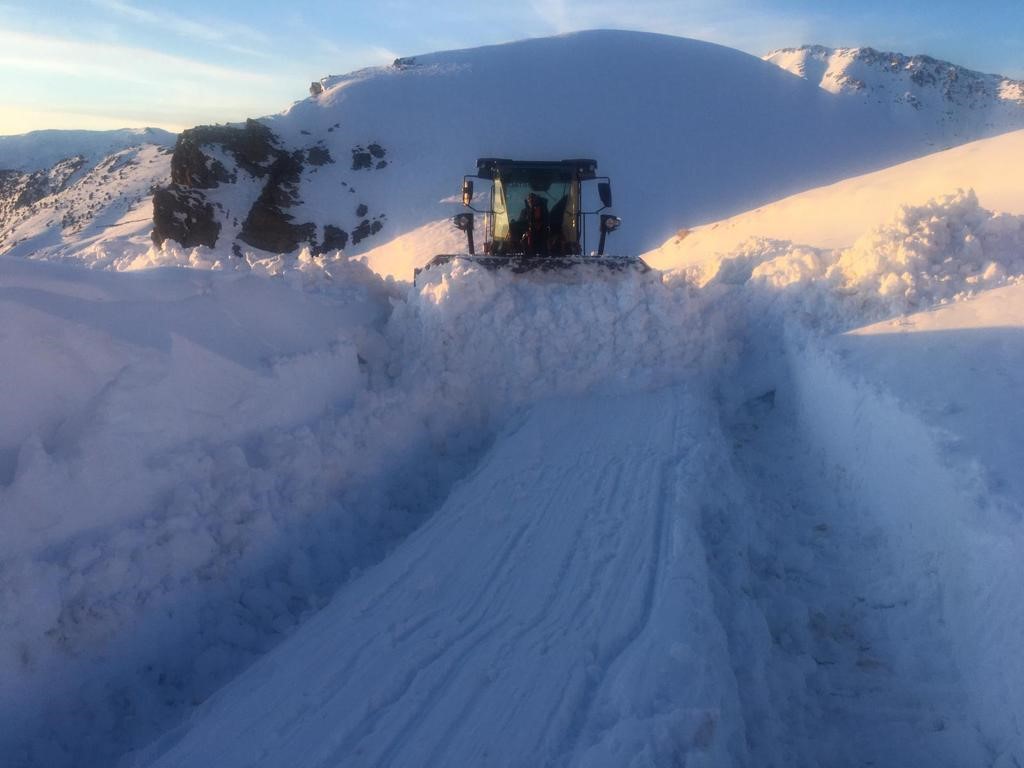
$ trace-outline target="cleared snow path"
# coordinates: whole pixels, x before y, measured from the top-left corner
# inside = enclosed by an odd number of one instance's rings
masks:
[[[610,765],[728,764],[745,760],[736,687],[728,663],[726,638],[715,614],[694,500],[707,495],[703,442],[714,426],[704,403],[677,389],[646,396],[553,401],[536,407],[519,427],[499,441],[478,471],[460,485],[433,518],[381,564],[350,584],[306,627],[211,701],[188,734],[157,765],[279,766],[378,765]]]

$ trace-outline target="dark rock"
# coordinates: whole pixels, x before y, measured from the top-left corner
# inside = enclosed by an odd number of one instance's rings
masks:
[[[201,245],[212,247],[216,244],[220,231],[220,223],[216,221],[213,206],[207,202],[201,192],[172,184],[166,188],[158,188],[153,195],[154,225],[152,239],[159,246],[167,239],[175,240],[185,247],[195,247]]]
[[[327,147],[315,146],[306,151],[307,161],[311,164],[317,166],[322,166],[334,162]]]
[[[381,169],[385,168],[388,164],[389,163],[385,160],[381,160],[376,163],[375,168],[376,169]]]
[[[365,216],[368,211],[368,207],[364,204],[360,203],[356,210],[356,215],[361,218]]]
[[[352,163],[351,168],[355,171],[367,169],[371,169],[373,161],[372,155],[361,146],[358,146],[352,149]]]
[[[335,250],[342,250],[346,247],[349,237],[348,233],[344,230],[333,225],[328,224],[324,228],[324,243],[314,251],[319,254]]]
[[[386,154],[386,150],[378,143],[372,143],[365,147],[358,145],[352,148],[352,170],[370,170],[374,168],[374,161],[379,160],[376,164],[376,168],[381,168],[386,166],[386,161],[381,160]]]
[[[294,251],[302,243],[315,241],[316,225],[312,223],[293,224],[294,217],[284,211],[298,201],[297,190],[303,168],[301,152],[289,153],[281,152],[270,169],[268,181],[249,213],[238,236],[240,240],[260,249],[281,253]]]
[[[379,233],[383,227],[382,222],[378,220],[371,221],[367,219],[363,219],[352,232],[352,243],[355,245],[370,236]]]

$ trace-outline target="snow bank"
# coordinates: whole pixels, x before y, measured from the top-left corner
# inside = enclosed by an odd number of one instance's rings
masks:
[[[591,391],[595,386],[627,388],[658,386],[678,378],[681,373],[714,365],[702,356],[724,353],[713,341],[715,332],[701,312],[702,304],[687,282],[671,278],[663,282],[657,273],[642,275],[615,273],[596,267],[580,267],[565,273],[529,273],[518,276],[505,272],[491,272],[469,263],[456,261],[420,275],[424,285],[413,291],[414,300],[397,307],[391,328],[399,328],[402,352],[398,357],[406,377],[437,388],[444,399],[456,392],[465,400],[510,405],[543,397]]]
[[[769,302],[790,302],[792,311],[813,315],[816,323],[838,330],[966,297],[974,292],[1024,279],[1024,216],[994,213],[981,207],[973,190],[961,191],[914,206],[902,206],[890,222],[863,235],[847,250],[827,250],[776,240],[754,239],[737,250],[681,272],[700,285],[744,285]]]
[[[1024,581],[1022,521],[1024,502],[1020,496],[1006,496],[987,482],[983,467],[955,447],[959,436],[937,428],[909,403],[900,401],[884,388],[885,377],[867,379],[842,361],[833,350],[802,336],[787,346],[802,426],[820,449],[847,492],[862,501],[863,527],[877,531],[904,560],[886,588],[894,604],[927,595],[941,614],[959,676],[966,691],[973,725],[988,736],[994,765],[1015,765],[1024,757],[1018,718],[1024,710],[1024,696],[1018,683],[1024,673],[1016,652],[1024,625],[1024,606],[1020,599],[1020,586]],[[1014,399],[1005,406],[1018,407]]]
[[[387,288],[361,266],[340,262],[343,279],[306,282],[301,263],[274,281],[253,274],[158,270],[132,275],[86,272],[52,264],[4,261],[0,273],[1,356],[6,366],[0,381],[0,674],[1,752],[15,763],[54,765],[115,754],[131,734],[149,730],[166,713],[201,696],[315,604],[322,563],[330,573],[359,540],[311,518],[330,507],[312,428],[325,413],[345,414],[367,383],[358,356],[387,317]],[[287,571],[278,578],[266,574],[271,566]]]
[[[1024,189],[1018,180],[1024,176],[1024,129],[959,146],[868,174],[799,193],[729,218],[682,231],[659,248],[644,255],[648,263],[660,269],[675,269],[705,264],[737,250],[753,237],[787,241],[829,250],[848,248],[864,233],[887,222],[901,205],[921,206],[941,192],[962,189],[973,189],[984,207],[992,211],[1024,215]]]

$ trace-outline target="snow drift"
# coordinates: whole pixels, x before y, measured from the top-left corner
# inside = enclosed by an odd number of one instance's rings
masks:
[[[791,242],[820,249],[840,249],[848,247],[868,230],[885,225],[898,207],[923,205],[938,195],[955,193],[958,189],[973,190],[982,206],[994,211],[1024,215],[1024,197],[1019,180],[1024,173],[1024,131],[1015,131],[1001,136],[967,144],[875,172],[803,192],[727,219],[709,223],[681,232],[644,256],[647,262],[661,269],[674,269],[710,263],[740,248],[748,239],[761,238]]]

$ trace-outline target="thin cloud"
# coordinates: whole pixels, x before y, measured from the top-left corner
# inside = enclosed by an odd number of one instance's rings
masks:
[[[200,40],[231,52],[255,56],[267,55],[260,47],[269,45],[270,41],[267,35],[243,24],[217,19],[190,18],[183,15],[142,8],[124,0],[91,0],[94,5],[137,23],[162,29],[190,40]],[[244,40],[249,45],[239,44],[238,40]]]
[[[275,80],[265,74],[232,68],[136,47],[76,41],[22,32],[0,30],[0,46],[5,64],[19,69],[54,72],[85,78],[98,77],[136,83],[151,82],[213,80],[224,82],[255,84],[268,84]],[[131,62],[131,67],[125,66],[125,62]]]

